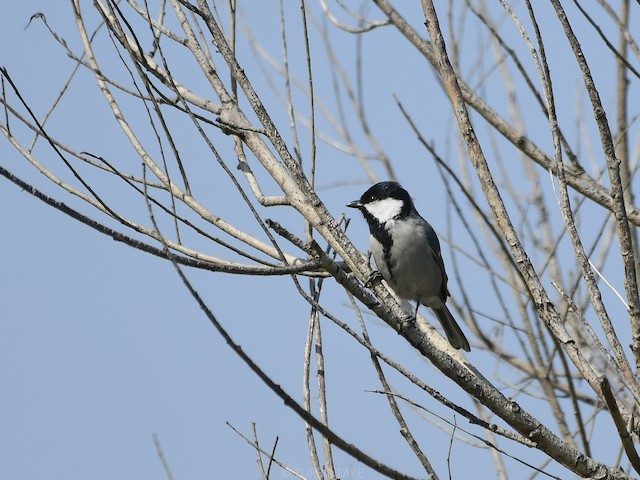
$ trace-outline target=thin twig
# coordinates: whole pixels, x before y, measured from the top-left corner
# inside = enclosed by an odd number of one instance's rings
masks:
[[[415,438],[411,432],[399,408],[380,364],[379,357],[371,352],[370,356],[376,372],[385,392],[388,392],[387,397],[391,410],[399,425],[401,434],[414,453],[429,476],[429,480],[437,480],[438,476]],[[370,340],[364,319],[360,310],[353,296],[354,295],[348,294],[351,305],[357,316],[361,326],[363,339],[370,344]]]
[[[252,422],[252,431],[254,440],[253,440],[255,447],[257,457],[256,461],[257,463],[263,480],[268,480],[268,476],[264,469],[264,465],[262,459],[258,437],[256,426],[255,422]]]
[[[610,385],[606,377],[602,376],[600,380],[600,384],[602,389],[602,393],[615,425],[623,445],[626,454],[632,466],[637,473],[640,473],[640,458],[635,448],[633,439],[627,430],[619,410],[617,402],[611,390]]]
[[[269,459],[270,463],[274,463],[280,467],[284,470],[289,474],[301,480],[308,480],[301,475],[293,469],[289,467],[282,462],[275,458],[272,453],[268,452],[261,448],[257,442],[253,441],[247,437],[238,430],[230,423],[227,420],[226,425],[230,428],[256,450],[258,454],[262,454]],[[276,440],[273,451],[275,451]],[[268,479],[267,475],[264,477]]]
[[[310,380],[311,374],[311,365],[312,351],[316,329],[316,325],[319,319],[317,309],[312,307],[304,349],[303,374],[303,407],[311,414],[311,384]],[[311,423],[306,423],[306,436],[307,444],[312,465],[317,479],[323,479],[322,469],[320,463],[319,457]],[[319,297],[319,291],[314,291],[314,283],[311,281],[312,288],[311,293],[317,301]]]
[[[156,433],[154,433],[153,438],[154,444],[159,458],[163,466],[163,468],[167,476],[167,480],[173,480],[173,476],[170,467],[162,449],[159,439]]]

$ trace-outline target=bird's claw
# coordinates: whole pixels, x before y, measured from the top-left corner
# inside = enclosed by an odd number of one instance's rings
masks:
[[[379,271],[375,270],[376,271],[373,271],[364,284],[365,288],[370,288],[372,287],[372,283],[376,280],[382,280],[382,275]]]

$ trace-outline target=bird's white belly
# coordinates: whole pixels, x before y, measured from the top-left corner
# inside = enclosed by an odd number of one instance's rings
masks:
[[[425,235],[412,224],[404,225],[396,224],[392,230],[393,252],[401,252],[401,255],[392,255],[388,266],[384,254],[383,246],[372,236],[371,239],[372,253],[378,269],[394,292],[401,298],[407,300],[418,300],[424,305],[437,308],[443,305],[441,298],[442,273],[433,251]]]

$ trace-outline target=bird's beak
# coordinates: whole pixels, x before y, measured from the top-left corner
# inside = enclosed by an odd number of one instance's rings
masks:
[[[354,200],[356,201],[352,201],[345,205],[348,207],[351,208],[358,208],[358,209],[363,207],[363,204],[358,200]]]

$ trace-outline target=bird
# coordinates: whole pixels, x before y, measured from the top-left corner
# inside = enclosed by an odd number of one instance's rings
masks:
[[[398,182],[384,181],[375,184],[365,191],[359,199],[348,203],[347,207],[358,209],[363,214],[370,231],[371,252],[378,270],[386,282],[399,298],[408,301],[416,301],[416,316],[420,305],[428,306],[435,313],[452,347],[470,352],[469,342],[446,305],[447,298],[450,296],[447,285],[448,279],[441,253],[439,240],[433,228],[418,212],[410,195]]]

